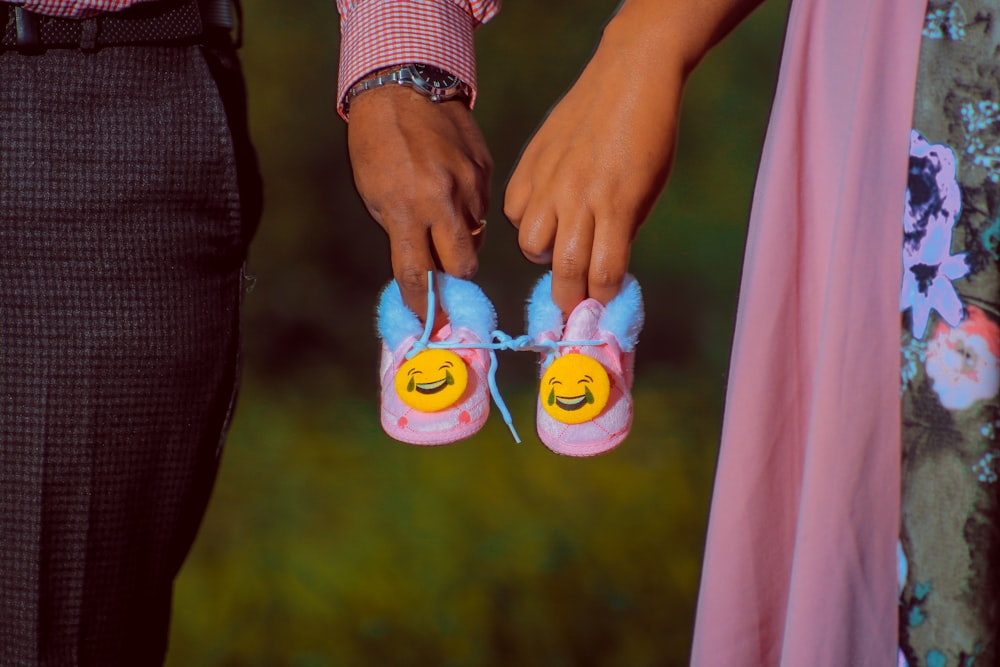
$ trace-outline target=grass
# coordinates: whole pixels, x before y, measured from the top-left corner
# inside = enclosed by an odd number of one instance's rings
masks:
[[[692,385],[677,377],[644,382],[641,373],[636,388],[636,418],[632,435],[616,452],[579,461],[554,455],[531,432],[534,395],[512,391],[507,399],[526,442],[517,446],[496,414],[478,436],[447,448],[408,447],[386,438],[378,427],[376,404],[350,396],[341,382],[331,381],[304,395],[278,391],[250,378],[247,382],[214,497],[196,546],[178,581],[169,666],[510,665],[678,665],[686,663],[717,431],[718,387]]]

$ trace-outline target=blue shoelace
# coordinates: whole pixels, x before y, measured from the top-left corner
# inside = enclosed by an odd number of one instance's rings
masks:
[[[544,369],[559,356],[560,349],[564,347],[597,346],[606,345],[602,340],[570,341],[535,340],[526,334],[513,337],[499,329],[491,332],[491,342],[430,341],[436,309],[436,297],[433,287],[433,272],[428,273],[428,305],[424,331],[405,356],[407,360],[426,349],[484,349],[489,351],[490,363],[487,375],[488,387],[492,398],[516,443],[521,442],[510,413],[503,399],[496,381],[496,373],[498,365],[497,351],[532,352],[546,355],[541,365]]]

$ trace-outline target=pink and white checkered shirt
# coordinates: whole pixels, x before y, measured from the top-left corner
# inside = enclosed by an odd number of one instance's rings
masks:
[[[472,88],[474,102],[476,91],[476,75],[473,35],[475,29],[497,14],[502,0],[335,0],[341,16],[341,47],[338,83],[338,110],[343,116],[342,101],[347,89],[367,74],[382,67],[410,62],[419,62],[439,67],[458,76]],[[82,18],[96,13],[120,11],[138,3],[156,0],[7,0],[36,13],[67,18]]]
[[[473,35],[474,30],[494,16],[500,9],[501,0],[336,0],[341,17],[341,42],[338,87],[338,112],[343,116],[343,97],[351,86],[372,71],[392,65],[417,62],[435,66],[457,75],[472,88],[474,101],[476,90],[476,74]]]
[[[140,2],[146,2],[155,0],[6,0],[16,5],[21,5],[27,10],[42,14],[67,18],[83,18],[96,13],[119,11]]]

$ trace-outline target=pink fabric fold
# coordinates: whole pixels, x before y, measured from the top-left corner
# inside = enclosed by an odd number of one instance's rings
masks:
[[[793,2],[776,95],[754,196],[726,406],[726,414],[709,527],[692,656],[693,666],[883,667],[895,663],[897,635],[896,547],[900,499],[899,343],[902,218],[910,130],[924,3],[911,0],[803,0]]]

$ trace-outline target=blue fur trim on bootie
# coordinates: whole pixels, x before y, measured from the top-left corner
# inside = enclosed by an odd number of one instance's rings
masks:
[[[397,283],[394,279],[386,285],[380,296],[377,308],[377,327],[378,335],[383,339],[390,350],[395,350],[407,337],[414,336],[419,337],[424,328],[418,317],[404,303]]]
[[[496,327],[496,314],[492,303],[475,283],[440,273],[435,273],[435,279],[442,302],[442,308],[446,312],[453,327],[463,327],[473,332],[482,341],[488,341]],[[382,290],[377,308],[377,332],[390,349],[394,350],[407,338],[413,336],[419,337],[423,331],[424,325],[415,313],[404,304],[397,281],[393,280]]]
[[[552,273],[548,272],[537,281],[532,291],[527,304],[526,315],[528,329],[527,334],[533,340],[537,340],[540,335],[550,331],[555,332],[557,337],[561,337],[564,323],[561,311],[553,302],[551,296]]]
[[[631,274],[627,274],[619,292],[606,306],[598,325],[600,329],[613,334],[624,352],[630,352],[635,348],[644,320],[644,307],[640,288],[636,279]]]
[[[453,327],[461,327],[473,332],[482,342],[491,341],[492,332],[496,330],[497,318],[493,304],[477,284],[445,274],[436,274],[443,308]]]
[[[613,334],[624,352],[629,352],[634,349],[644,322],[644,309],[641,290],[637,281],[631,274],[626,274],[620,291],[607,305],[598,325],[600,329]],[[542,276],[535,285],[529,298],[527,306],[528,335],[534,340],[541,334],[548,331],[554,331],[557,336],[561,336],[564,323],[561,311],[553,302],[551,296],[552,277],[550,272]]]

